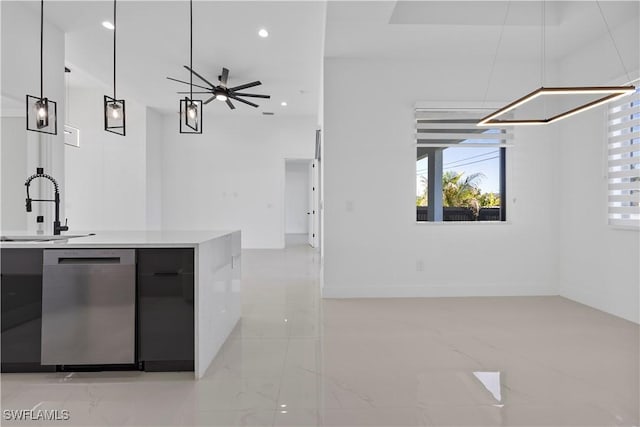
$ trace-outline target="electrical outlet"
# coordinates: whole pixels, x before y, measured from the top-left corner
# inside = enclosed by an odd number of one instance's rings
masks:
[[[346,211],[349,212],[353,212],[354,208],[354,206],[353,201],[347,201],[346,204]]]

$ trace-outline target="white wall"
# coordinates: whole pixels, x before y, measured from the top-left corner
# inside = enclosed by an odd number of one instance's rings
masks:
[[[146,108],[146,223],[147,229],[154,230],[161,229],[162,225],[162,161],[163,118],[161,114],[152,108]]]
[[[163,208],[162,224],[164,229],[242,229],[242,246],[246,248],[284,248],[284,204],[285,158],[313,158],[316,121],[314,117],[293,117],[234,115],[217,116],[215,108],[225,108],[219,104],[204,109],[203,135],[182,135],[178,133],[178,116],[164,116],[163,176],[162,204]]]
[[[25,123],[25,117],[1,117],[2,135],[2,141],[0,153],[1,163],[1,217],[2,221],[1,226],[2,230],[25,230],[27,225],[27,217],[25,207],[25,191],[24,182],[28,175],[27,168],[27,159]]]
[[[607,191],[604,119],[604,109],[596,109],[567,120],[562,126],[560,142],[562,163],[560,185],[562,196],[559,207],[560,233],[560,278],[559,294],[569,298],[621,317],[640,323],[640,272],[639,268],[640,252],[640,237],[638,231],[619,229],[607,225]]]
[[[557,243],[555,198],[554,193],[556,160],[553,130],[542,127],[516,131],[516,145],[507,154],[507,224],[415,224],[415,157],[413,108],[417,101],[440,101],[451,104],[482,100],[488,73],[471,71],[469,64],[447,64],[417,61],[337,59],[327,58],[325,62],[324,137],[324,297],[506,295],[557,294]],[[521,94],[523,81],[539,82],[539,67],[520,62],[496,65],[494,80],[501,82],[489,94],[495,99],[510,100],[514,93]],[[375,89],[393,75],[393,85],[382,95]]]
[[[0,178],[3,182],[1,199],[2,211],[2,230],[14,230],[35,229],[35,219],[37,215],[45,215],[46,231],[52,232],[53,204],[34,203],[32,213],[27,214],[24,207],[24,182],[29,175],[35,173],[37,167],[42,167],[59,182],[62,198],[61,215],[64,215],[64,200],[65,194],[64,169],[63,130],[65,105],[64,100],[64,58],[65,54],[64,35],[59,29],[45,21],[44,30],[44,95],[57,103],[58,121],[58,134],[54,136],[26,131],[24,115],[26,93],[38,97],[40,93],[40,18],[39,9],[26,7],[22,2],[1,1],[0,5],[1,11],[1,64],[2,116],[18,117],[2,121],[1,141],[2,171]],[[32,195],[44,198],[53,198],[53,186],[42,179],[32,183]],[[22,132],[19,125],[17,121],[22,121]],[[19,183],[19,191],[13,187]],[[21,191],[23,197],[17,197]]]
[[[95,82],[94,86],[73,87],[68,90],[69,122],[80,129],[80,148],[65,145],[67,194],[66,203],[70,230],[96,231],[101,230],[145,230],[147,221],[146,200],[147,149],[146,144],[146,122],[147,108],[121,94],[126,99],[127,128],[125,137],[104,131],[103,106],[103,95],[111,94],[112,90]]]
[[[561,163],[559,185],[560,254],[559,293],[563,296],[640,324],[640,235],[638,231],[618,229],[607,225],[606,132],[606,107],[600,107],[558,123],[560,134],[559,145]],[[622,83],[628,80],[620,65],[610,40],[604,37],[564,60],[561,68],[567,84],[601,84]],[[614,36],[632,77],[639,77],[640,29],[637,19],[614,31]]]
[[[309,227],[309,215],[306,215],[310,208],[309,205],[310,202],[309,197],[310,188],[309,179],[309,170],[310,166],[309,162],[286,161],[285,189],[285,233],[300,234],[307,234]]]

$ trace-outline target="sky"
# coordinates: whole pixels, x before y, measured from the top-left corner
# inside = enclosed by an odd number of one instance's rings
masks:
[[[488,192],[499,193],[500,189],[500,173],[499,152],[500,148],[496,147],[474,148],[460,147],[451,147],[443,150],[443,164],[444,172],[453,171],[458,173],[464,172],[463,179],[471,174],[480,172],[486,175],[479,180],[479,186],[482,192]],[[427,170],[428,158],[416,162],[416,196],[422,195],[423,190],[423,186],[420,179],[421,175],[427,177]]]

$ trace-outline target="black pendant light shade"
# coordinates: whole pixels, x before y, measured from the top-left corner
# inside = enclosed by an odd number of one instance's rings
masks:
[[[26,108],[27,130],[31,131],[56,135],[57,133],[57,103],[45,97],[42,98],[30,95],[26,95]]]
[[[180,100],[180,121],[179,132],[182,134],[202,134],[202,112],[203,102],[200,100],[193,100],[193,78],[191,74],[189,83],[190,87],[189,96],[185,96],[185,98]],[[190,0],[190,66],[193,62],[193,13],[192,0]]]
[[[202,134],[202,125],[201,121],[202,109],[203,104],[201,100],[193,100],[187,97],[180,100],[180,133],[198,134]]]
[[[40,96],[26,95],[26,124],[27,130],[36,132],[57,135],[57,106],[56,102],[49,99],[43,95],[43,16],[44,0],[41,0],[40,44]]]
[[[122,136],[126,135],[125,99],[116,100],[116,34],[117,28],[116,17],[116,0],[114,0],[113,5],[114,22],[113,37],[113,97],[104,96],[104,103],[103,107],[104,111],[104,127],[105,131],[111,132]]]
[[[114,133],[125,136],[126,132],[125,100],[117,100],[106,95],[104,97],[104,116],[105,130]]]

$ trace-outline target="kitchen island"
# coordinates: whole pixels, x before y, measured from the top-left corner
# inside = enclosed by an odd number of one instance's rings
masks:
[[[118,259],[112,254],[130,253],[132,278],[131,305],[128,309],[133,323],[130,330],[136,332],[131,369],[152,370],[193,370],[196,378],[201,378],[240,318],[240,280],[241,276],[240,231],[97,231],[94,235],[54,241],[7,241],[0,243],[0,256],[2,276],[2,371],[73,370],[78,361],[63,363],[41,351],[48,343],[83,335],[61,332],[60,338],[49,335],[56,322],[73,320],[84,335],[97,335],[89,332],[102,329],[107,335],[111,330],[101,312],[92,317],[91,308],[84,307],[77,312],[88,319],[87,327],[70,314],[74,312],[51,304],[56,299],[61,300],[59,289],[51,286],[53,273],[43,267],[46,260],[56,259],[54,264],[66,268],[75,263],[98,272],[105,271],[103,264]],[[98,289],[84,290],[82,283],[75,278],[64,283],[74,282],[76,287],[72,294],[84,294],[76,299],[85,301],[87,292],[92,296],[103,294],[110,298],[110,293]],[[85,253],[104,253],[113,255],[108,258],[85,257]],[[120,341],[132,341],[126,334],[117,334]],[[108,302],[95,305],[99,310],[114,303]],[[91,368],[100,369],[101,363],[87,363]],[[86,350],[85,343],[78,343],[78,348]],[[118,316],[120,323],[128,317]],[[108,341],[106,335],[99,346]],[[120,278],[112,282],[122,283]],[[91,287],[97,285],[89,280]],[[13,236],[17,233],[2,233]]]

